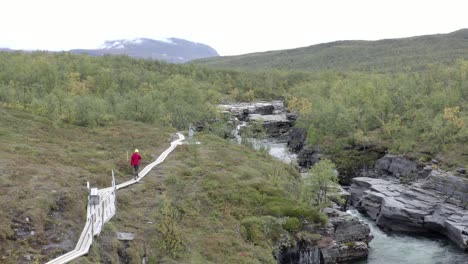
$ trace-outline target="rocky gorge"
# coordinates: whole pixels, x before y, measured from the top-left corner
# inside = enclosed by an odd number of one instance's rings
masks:
[[[422,235],[443,235],[452,241],[463,250],[467,250],[468,228],[468,181],[462,177],[466,170],[462,168],[453,173],[437,169],[437,160],[427,164],[414,161],[402,155],[391,155],[380,149],[357,146],[350,150],[369,159],[348,170],[340,171],[340,181],[349,192],[348,205],[356,208],[386,232],[401,232]],[[321,239],[314,242],[298,237],[296,245],[292,248],[285,248],[277,258],[279,263],[341,263],[366,258],[369,253],[369,244],[372,238],[368,224],[352,215],[342,211],[338,207],[325,210],[330,219],[328,225],[322,229],[308,231],[321,233]],[[235,118],[235,122],[245,122],[260,124],[269,136],[282,143],[286,149],[297,154],[292,162],[301,171],[306,171],[325,155],[319,146],[306,145],[307,134],[305,129],[293,127],[298,115],[288,112],[281,101],[268,102],[244,103],[221,105],[220,109]],[[456,263],[465,258],[463,253],[455,252],[456,258],[446,258]],[[429,242],[422,240],[422,244]],[[437,249],[442,246],[436,245]]]
[[[454,242],[462,249],[468,250],[468,209],[468,180],[455,176],[451,173],[438,170],[432,170],[426,167],[419,175],[419,178],[427,174],[427,176],[410,184],[403,184],[390,179],[363,177],[354,178],[349,189],[351,196],[350,202],[354,207],[363,212],[376,222],[379,227],[394,231],[413,233],[428,234],[433,232],[444,235]]]
[[[298,263],[302,264],[329,263],[342,263],[364,258],[368,256],[368,243],[373,239],[368,225],[350,214],[341,211],[337,208],[328,208],[324,211],[330,219],[326,226],[319,228],[313,225],[305,225],[304,230],[305,234],[320,234],[320,240],[309,239],[307,235],[298,235],[293,247],[284,247],[276,257],[279,263]],[[294,123],[297,118],[297,114],[288,112],[282,101],[273,101],[271,102],[242,103],[219,105],[221,111],[232,117],[231,121],[238,129],[245,126],[245,122],[260,125],[269,137],[275,139],[267,144],[270,146],[282,144],[284,149],[294,149],[298,151],[303,150],[305,139],[305,131],[299,128],[294,128]],[[308,152],[302,151],[300,162],[307,164],[303,167],[309,167],[319,160],[321,155],[314,149]],[[270,150],[270,154],[284,161],[291,162],[291,160],[278,155]],[[345,191],[344,196],[350,196]],[[298,163],[295,159],[292,163]],[[298,165],[299,171],[302,166]]]

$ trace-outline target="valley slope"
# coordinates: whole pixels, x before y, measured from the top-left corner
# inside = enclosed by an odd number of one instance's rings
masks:
[[[233,56],[228,56],[197,60],[192,63],[218,68],[246,70],[270,70],[268,69],[319,71],[329,70],[352,71],[387,72],[420,71],[426,69],[432,64],[450,64],[459,59],[468,59],[468,29],[463,29],[447,34],[439,34],[397,39],[387,39],[375,41],[365,41],[355,40],[339,41],[314,45],[307,47],[285,50],[272,51]]]

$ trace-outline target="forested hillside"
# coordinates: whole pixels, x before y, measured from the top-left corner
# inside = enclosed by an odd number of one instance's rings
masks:
[[[74,55],[67,53],[52,53],[40,52],[28,53],[14,52],[10,53],[2,52],[0,56],[0,102],[7,107],[19,109],[50,118],[54,121],[85,126],[105,125],[120,119],[139,121],[147,123],[159,123],[181,129],[186,127],[190,122],[206,121],[216,113],[214,106],[224,98],[231,98],[237,100],[250,100],[257,96],[268,98],[278,94],[278,89],[284,89],[294,83],[294,76],[278,76],[271,74],[257,75],[223,71],[215,71],[189,65],[181,66],[155,61],[134,59],[124,56],[91,57],[84,55]],[[257,89],[266,83],[270,83],[267,89]]]
[[[459,59],[468,59],[468,28],[446,34],[431,35],[398,39],[387,39],[376,41],[340,41],[287,50],[272,51],[235,56],[220,57],[198,60],[193,62],[212,67],[228,69],[257,70],[279,69],[284,70],[306,70],[321,71],[325,70],[387,72],[419,71],[427,69],[431,64],[451,64]]]
[[[446,153],[448,163],[468,164],[466,153],[468,134],[467,125],[468,89],[468,62],[460,60],[449,65],[440,64],[431,66],[425,71],[412,73],[365,73],[328,71],[324,72],[290,72],[277,70],[257,73],[213,70],[194,65],[177,65],[114,56],[94,57],[73,55],[66,53],[0,53],[0,102],[5,107],[19,109],[49,118],[57,124],[66,123],[89,127],[106,125],[118,120],[127,120],[154,123],[185,130],[189,123],[204,123],[215,130],[213,120],[219,120],[216,105],[224,100],[243,101],[283,97],[291,109],[302,114],[298,124],[308,129],[310,143],[328,145],[341,148],[354,142],[367,142],[371,144],[382,144],[393,152],[402,153],[410,152],[423,153],[429,157]]]

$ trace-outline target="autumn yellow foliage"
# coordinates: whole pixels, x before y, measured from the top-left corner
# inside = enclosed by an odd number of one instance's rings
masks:
[[[460,107],[456,106],[458,107],[446,107],[444,110],[444,119],[448,121],[460,129],[464,126],[464,122],[463,121],[460,117]]]
[[[312,113],[312,103],[308,100],[306,98],[290,97],[292,98],[288,100],[288,108],[292,111],[299,113],[299,114],[304,116],[308,115]]]

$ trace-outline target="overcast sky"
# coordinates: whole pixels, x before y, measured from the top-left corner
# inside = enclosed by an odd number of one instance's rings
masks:
[[[127,39],[142,37],[157,39],[172,37],[181,38],[210,45],[222,55],[234,55],[254,52],[294,48],[338,40],[348,40],[353,39],[372,40],[451,32],[463,28],[468,28],[468,0],[421,1],[417,0],[240,0],[62,0],[1,0],[0,5],[0,47],[8,47],[14,49],[31,49],[64,50],[75,48],[96,48],[106,40]]]

